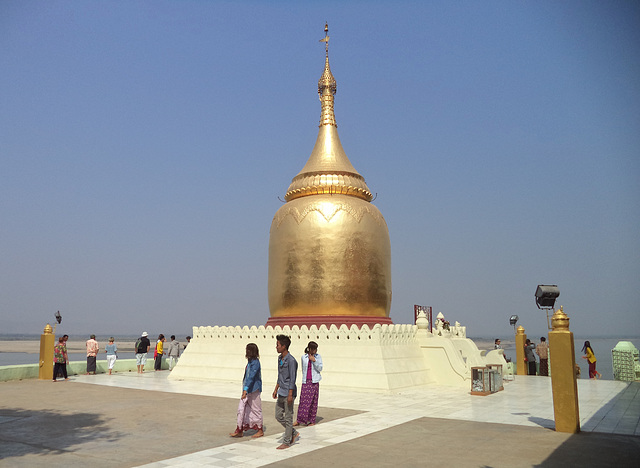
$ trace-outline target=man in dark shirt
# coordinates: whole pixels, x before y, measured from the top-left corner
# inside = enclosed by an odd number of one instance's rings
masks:
[[[143,332],[140,338],[136,342],[136,347],[135,351],[136,355],[136,361],[138,373],[143,373],[145,364],[146,364],[147,354],[150,348],[150,343],[147,332]]]
[[[279,354],[278,359],[278,380],[272,396],[277,400],[275,412],[276,420],[285,427],[285,432],[283,442],[277,449],[285,449],[290,447],[299,438],[299,434],[293,427],[293,411],[294,401],[297,395],[297,390],[295,382],[297,373],[297,361],[288,351],[291,342],[290,337],[283,335],[277,335],[276,349]]]
[[[536,375],[537,371],[537,365],[536,358],[534,352],[536,345],[530,339],[526,339],[525,346],[525,358],[527,362],[528,368],[528,375]]]

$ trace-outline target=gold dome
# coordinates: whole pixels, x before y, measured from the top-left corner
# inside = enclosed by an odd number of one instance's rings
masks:
[[[340,142],[334,112],[334,97],[338,86],[329,66],[327,25],[325,28],[325,67],[318,83],[318,92],[321,103],[321,115],[317,140],[309,158],[302,170],[294,177],[285,195],[285,204],[276,212],[271,226],[269,248],[269,291],[270,322],[305,317],[341,317],[342,322],[361,323],[371,322],[390,323],[388,318],[391,299],[391,274],[390,243],[387,225],[380,211],[370,203],[373,197],[363,178],[351,164]]]

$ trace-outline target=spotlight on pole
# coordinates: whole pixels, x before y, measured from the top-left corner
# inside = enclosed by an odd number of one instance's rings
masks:
[[[519,319],[518,315],[512,315],[509,320],[510,326],[511,324],[514,328],[514,334],[515,332],[515,328],[517,323]]]
[[[57,324],[60,324],[62,320],[62,317],[59,310],[54,314],[54,316],[57,322],[54,326],[53,334],[55,338]]]
[[[535,296],[536,304],[539,309],[545,309],[547,314],[548,329],[551,330],[552,328],[549,321],[549,310],[553,310],[556,299],[558,298],[560,293],[557,285],[538,285],[536,291]]]
[[[535,295],[537,307],[541,309],[548,308],[553,308],[556,300],[560,293],[557,285],[538,285]]]

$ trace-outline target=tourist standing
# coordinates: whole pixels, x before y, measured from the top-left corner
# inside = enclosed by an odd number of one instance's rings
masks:
[[[582,358],[588,360],[589,368],[589,378],[592,379],[601,378],[601,374],[596,370],[596,362],[597,360],[590,344],[590,341],[585,341],[582,350],[586,354]]]
[[[58,343],[54,348],[54,361],[53,378],[53,382],[56,382],[57,375],[60,373],[62,374],[65,380],[69,380],[68,378],[66,366],[68,361],[68,358],[66,344],[64,337],[60,337]]]
[[[285,433],[283,439],[283,443],[276,449],[287,449],[299,438],[299,434],[293,427],[293,411],[294,401],[297,395],[297,390],[295,382],[297,371],[297,362],[293,356],[288,351],[291,341],[289,336],[283,335],[276,335],[276,349],[279,354],[278,359],[278,379],[272,397],[277,400],[276,404],[275,413],[276,420],[285,428]]]
[[[317,353],[318,345],[315,341],[310,341],[301,358],[302,374],[302,386],[297,416],[297,420],[294,424],[294,426],[301,424],[315,426],[319,395],[319,382],[321,379],[321,372],[323,368],[322,357]]]
[[[243,381],[243,389],[237,412],[237,426],[234,433],[230,433],[230,437],[240,438],[246,430],[253,429],[257,431],[251,438],[258,438],[264,436],[263,427],[263,420],[261,404],[261,394],[262,388],[261,367],[259,359],[259,350],[257,345],[253,343],[249,343],[246,347],[246,352],[245,356],[248,361],[245,370]]]
[[[171,341],[169,344],[167,353],[169,370],[171,371],[173,367],[177,362],[180,353],[179,342],[176,342],[175,335],[171,335]]]
[[[540,337],[540,343],[536,349],[536,354],[540,357],[539,366],[539,376],[549,376],[548,369],[548,344],[545,337]]]
[[[61,337],[63,338],[64,350],[66,356],[67,350],[67,345],[66,347],[69,337],[69,335],[65,334]],[[70,362],[67,356],[66,362],[67,364]],[[66,372],[66,364],[64,367]],[[57,375],[61,375],[60,373]]]
[[[526,339],[525,346],[525,358],[527,362],[528,366],[528,375],[536,375],[536,358],[534,352],[536,345],[530,339]]]
[[[494,341],[494,349],[503,349],[503,347],[501,345],[501,340],[498,338],[497,337]],[[505,355],[503,350],[503,357],[507,363],[511,361],[508,359],[507,358],[506,353]]]
[[[97,355],[99,351],[99,345],[95,338],[95,334],[90,335],[90,339],[86,341],[87,361],[87,374],[96,375],[96,367]]]
[[[150,341],[148,338],[148,334],[146,331],[142,333],[140,338],[136,341],[135,348],[137,369],[139,374],[143,373],[147,358],[147,354],[150,349]]]
[[[160,334],[157,341],[156,346],[155,355],[155,360],[154,367],[155,371],[160,371],[162,366],[162,358],[164,354],[163,345],[165,341],[165,338],[163,334]]]
[[[112,374],[112,370],[116,361],[117,357],[117,347],[114,337],[110,337],[109,342],[105,348],[109,376]]]

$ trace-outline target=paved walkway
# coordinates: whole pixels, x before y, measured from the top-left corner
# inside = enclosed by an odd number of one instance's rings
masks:
[[[30,381],[0,383],[0,466],[49,466],[60,463],[73,467],[90,462],[93,466],[198,467],[203,466],[236,467],[328,465],[343,466],[558,466],[583,463],[588,466],[634,465],[640,450],[640,383],[579,380],[580,409],[582,433],[575,435],[554,432],[550,378],[519,376],[514,381],[506,382],[504,391],[488,396],[471,396],[466,390],[437,387],[389,395],[321,390],[319,415],[322,419],[316,426],[300,428],[301,440],[288,450],[275,450],[283,431],[273,417],[274,408],[269,389],[264,389],[265,438],[230,439],[227,434],[235,427],[235,410],[239,395],[238,384],[167,381],[168,372],[74,377],[73,381],[61,383]],[[47,430],[70,433],[65,436],[47,438]],[[45,401],[33,402],[38,395]]]

